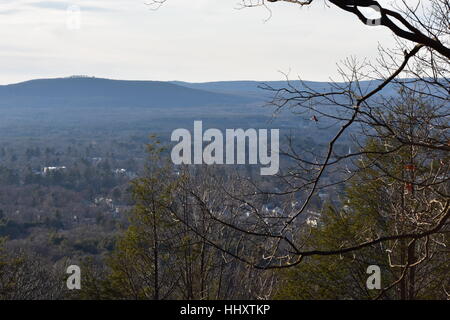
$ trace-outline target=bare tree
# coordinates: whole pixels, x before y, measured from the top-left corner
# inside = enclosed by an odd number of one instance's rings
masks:
[[[259,244],[260,259],[247,259],[241,252],[232,250],[215,239],[204,237],[212,245],[233,257],[260,269],[284,268],[298,265],[305,257],[318,255],[327,256],[351,253],[383,243],[401,247],[402,257],[391,265],[401,269],[398,280],[387,286],[386,291],[399,284],[405,286],[405,277],[409,277],[410,291],[403,290],[403,297],[413,298],[415,267],[430,258],[430,243],[435,242],[448,233],[448,221],[450,214],[450,196],[448,192],[448,153],[450,149],[450,139],[448,130],[450,86],[449,62],[450,56],[450,1],[444,0],[418,1],[413,7],[408,1],[398,1],[389,7],[373,0],[328,0],[332,5],[353,15],[363,23],[387,28],[392,31],[397,43],[396,48],[388,49],[380,47],[378,59],[370,64],[349,58],[340,65],[341,82],[330,82],[330,88],[314,89],[300,79],[300,86],[288,81],[285,88],[274,88],[266,85],[262,88],[273,92],[273,99],[270,103],[278,113],[288,109],[296,116],[314,120],[336,129],[325,150],[296,150],[295,141],[291,139],[283,152],[295,165],[281,171],[277,185],[284,185],[276,190],[265,188],[261,183],[242,178],[239,183],[247,187],[236,193],[229,185],[221,187],[218,182],[214,187],[239,205],[234,206],[234,214],[223,215],[208,209],[211,218],[232,232],[239,234],[242,241]],[[339,244],[335,250],[311,249],[304,248],[304,226],[308,211],[318,192],[347,182],[363,169],[375,167],[402,189],[400,197],[389,199],[384,208],[397,227],[388,234],[373,234],[354,245]],[[243,0],[242,7],[267,6],[276,2],[287,2],[299,6],[310,6],[315,0]],[[382,160],[407,151],[411,159],[404,163],[402,172],[391,172]],[[263,204],[269,198],[277,198],[279,203],[284,203],[283,216],[264,211]],[[353,138],[356,151],[345,153],[339,152],[336,147],[343,138]],[[387,142],[382,149],[368,150],[365,146],[370,139]],[[374,22],[362,13],[369,7],[379,12],[380,18]],[[301,199],[299,204],[288,206],[296,195]],[[357,163],[362,156],[372,160],[368,163]],[[420,166],[427,169],[420,174],[415,170]],[[324,179],[327,175],[335,175],[335,180]],[[160,6],[165,0],[153,2]],[[405,202],[405,194],[412,198]]]

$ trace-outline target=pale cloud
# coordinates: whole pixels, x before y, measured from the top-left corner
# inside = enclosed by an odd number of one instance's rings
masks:
[[[15,9],[8,9],[4,10],[0,10],[0,15],[8,15],[15,14],[21,12],[21,10]]]
[[[95,76],[125,79],[180,80],[191,81],[228,80],[254,79],[259,80],[277,80],[283,78],[278,71],[290,72],[293,78],[298,74],[308,80],[324,80],[336,75],[336,63],[351,55],[371,59],[376,58],[378,42],[389,46],[393,45],[392,35],[385,28],[364,26],[351,15],[319,3],[303,10],[288,4],[272,4],[272,17],[267,21],[268,11],[263,8],[236,10],[237,0],[170,0],[156,12],[148,9],[143,0],[100,0],[44,1],[15,0],[0,2],[0,12],[11,11],[2,15],[0,22],[0,51],[0,83],[9,83],[33,78],[66,76],[73,74],[86,74]],[[80,6],[82,22],[80,30],[69,30],[66,26],[68,7],[74,4]]]
[[[52,1],[38,1],[34,2],[31,2],[26,5],[37,8],[45,9],[49,9],[63,11],[67,11],[68,7],[70,4],[70,2]],[[84,5],[82,1],[78,1],[78,3],[83,6],[82,7],[84,11],[89,11],[100,12],[111,11],[112,9],[105,7],[100,7],[88,5]],[[77,0],[72,3],[77,4]]]

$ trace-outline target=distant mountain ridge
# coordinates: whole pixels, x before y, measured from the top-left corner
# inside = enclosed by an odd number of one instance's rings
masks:
[[[28,81],[15,84],[0,86],[0,107],[16,108],[21,107],[163,107],[167,108],[176,107],[221,106],[247,104],[254,99],[237,95],[206,91],[202,89],[196,89],[167,82],[155,81],[137,81],[115,80],[87,77],[70,77],[68,78],[42,79]]]
[[[250,104],[261,105],[269,100],[273,92],[260,88],[265,85],[278,89],[288,86],[286,81],[226,81],[195,83],[179,81],[164,82],[160,81],[145,81],[115,80],[82,76],[75,77],[32,80],[15,84],[5,85],[0,85],[0,108],[41,107],[70,107],[74,108],[91,107],[142,107],[146,108],[201,107],[219,107],[242,106]],[[332,90],[332,84],[328,82],[307,81],[303,82],[295,80],[289,82],[294,88],[304,89],[303,84],[318,92],[324,92]],[[360,87],[367,92],[380,83],[380,79],[370,81],[360,81]],[[396,95],[396,87],[390,84],[382,92],[386,95]]]
[[[15,84],[0,86],[0,137],[20,138],[24,137],[35,138],[75,137],[87,139],[97,136],[120,138],[126,136],[147,137],[149,133],[157,133],[170,138],[170,132],[177,128],[190,128],[195,120],[202,120],[206,128],[279,128],[285,132],[296,132],[303,136],[315,137],[320,140],[324,140],[334,132],[325,119],[321,119],[320,126],[310,120],[310,114],[299,116],[292,113],[289,107],[273,116],[273,108],[263,108],[271,98],[272,93],[259,88],[263,83],[275,88],[282,88],[287,85],[285,81],[228,81],[203,83],[113,80],[80,76],[77,77],[33,80]],[[332,91],[331,83],[307,81],[306,85],[318,91]],[[360,84],[367,90],[372,88],[381,82],[376,80]],[[393,86],[388,86],[382,91],[394,94],[397,89]],[[298,89],[304,89],[298,80],[290,83]],[[327,112],[333,113],[337,108],[327,108]],[[319,130],[323,126],[329,130]]]
[[[256,81],[248,80],[246,81],[227,81],[207,82],[195,83],[179,81],[172,81],[171,83],[194,89],[198,89],[221,93],[245,94],[250,95],[269,93],[271,92],[263,89],[264,86],[269,86],[276,89],[285,88],[288,84],[287,80],[281,81]],[[292,80],[288,83],[296,88],[304,88],[305,85],[311,89],[318,91],[326,91],[331,89],[333,83],[329,82],[309,81]],[[361,81],[360,83],[363,88],[371,88],[380,83],[379,79],[372,81]]]

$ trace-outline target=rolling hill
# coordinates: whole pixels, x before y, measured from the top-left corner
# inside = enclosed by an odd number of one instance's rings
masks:
[[[0,108],[41,107],[154,107],[162,108],[185,107],[241,105],[255,100],[248,97],[190,88],[172,83],[155,81],[129,81],[82,77],[72,77],[68,78],[42,79],[7,85],[0,86]]]

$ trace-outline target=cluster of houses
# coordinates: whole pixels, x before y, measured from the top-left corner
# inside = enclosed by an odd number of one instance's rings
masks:
[[[318,226],[319,225],[321,213],[317,211],[311,210],[307,210],[305,215],[303,215],[307,218],[302,220],[303,221],[309,226],[314,228]],[[281,216],[285,215],[285,210],[284,210],[278,206],[273,204],[265,204],[262,208],[263,213]],[[299,209],[301,204],[299,201],[292,201],[291,204],[292,210]],[[323,194],[321,198],[325,198],[328,197],[328,194]],[[249,216],[249,214],[246,215]]]
[[[96,197],[94,200],[94,206],[103,206],[109,209],[109,211],[111,214],[113,218],[117,218],[120,214],[120,213],[124,211],[125,207],[126,206],[115,205],[113,199],[105,197]]]
[[[45,175],[49,174],[49,173],[58,171],[62,171],[68,169],[64,166],[57,166],[55,167],[44,167],[42,171],[42,174]]]
[[[43,167],[41,171],[34,171],[35,174],[40,175],[47,175],[53,172],[63,171],[67,169],[67,167],[65,166],[51,166],[47,167]],[[128,169],[120,168],[116,168],[118,169],[113,169],[112,172],[117,175],[122,175],[127,177],[130,179],[134,179],[137,177],[136,173],[126,170]],[[93,158],[94,163],[97,163],[103,159],[101,158]]]

